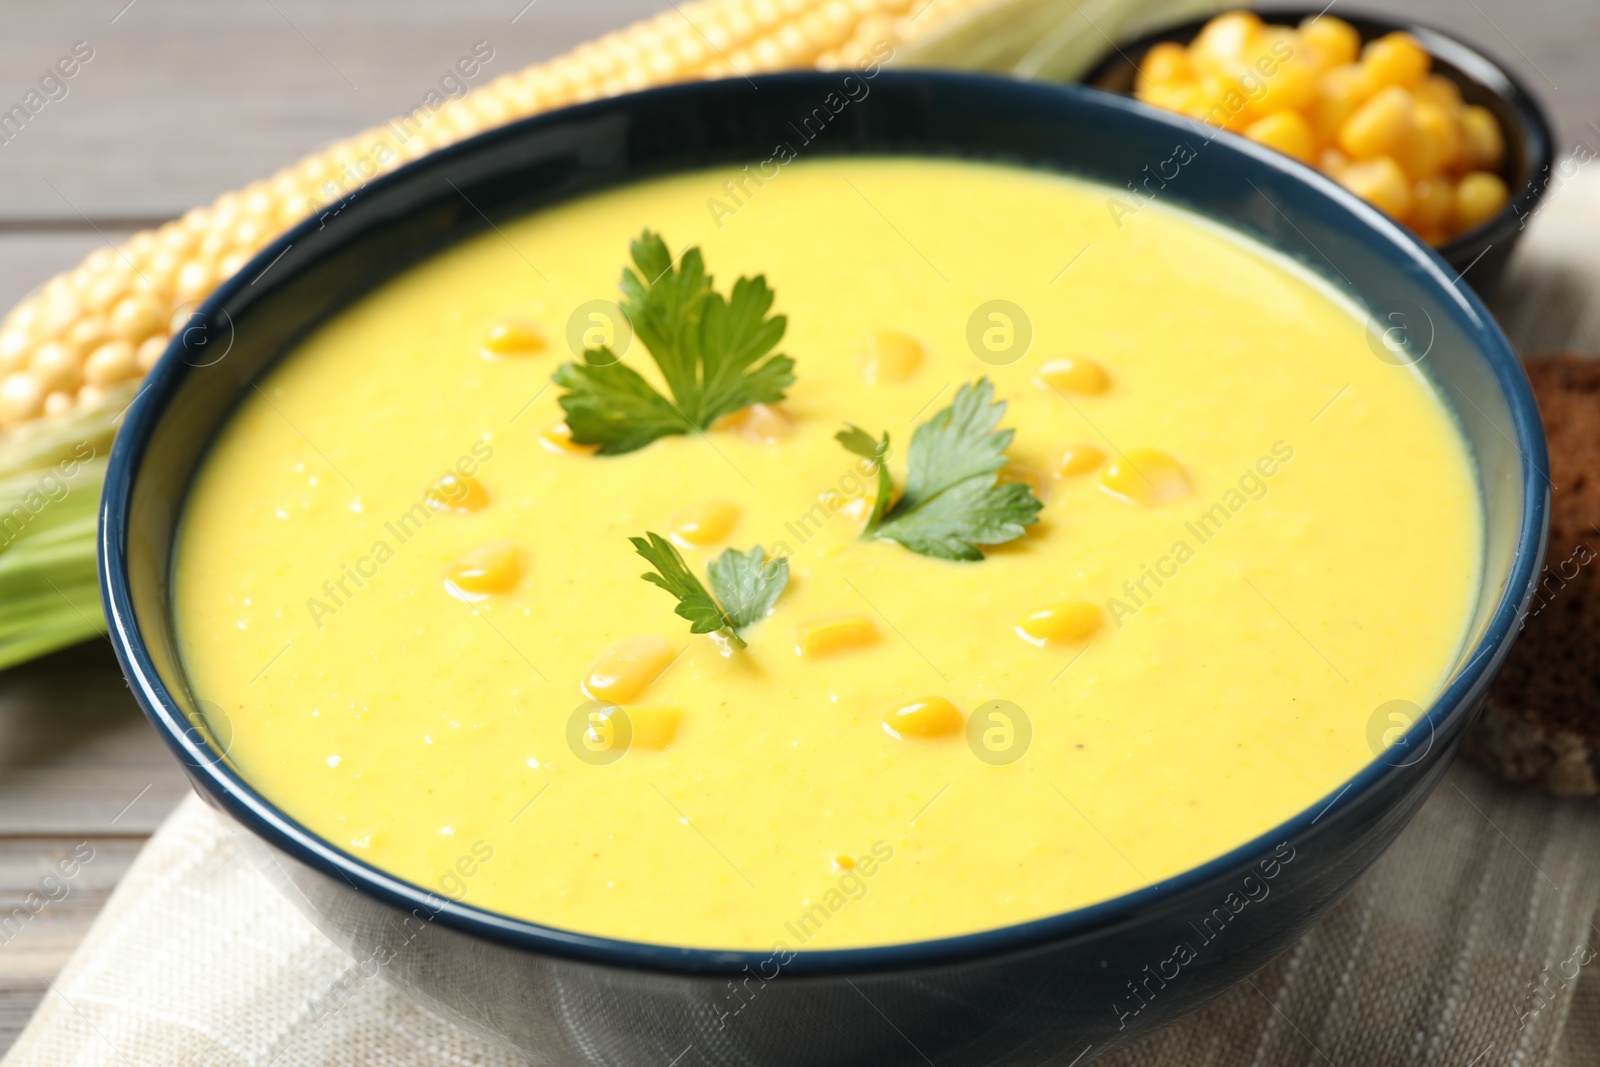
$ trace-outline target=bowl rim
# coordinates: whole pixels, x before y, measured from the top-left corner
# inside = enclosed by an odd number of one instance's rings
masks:
[[[109,457],[99,523],[100,584],[110,639],[134,696],[209,803],[291,858],[369,897],[498,945],[575,962],[669,975],[726,977],[772,962],[778,950],[701,948],[633,941],[559,928],[451,901],[343,851],[278,809],[230,767],[192,725],[164,685],[138,625],[129,582],[128,520],[136,474],[154,429],[187,370],[175,339],[130,405]],[[1434,251],[1411,239],[1401,225],[1327,178],[1266,147],[1233,137],[1218,150],[1243,156],[1295,182],[1311,185],[1376,234],[1395,261],[1419,272],[1445,305],[1453,304],[1508,406],[1525,489],[1511,565],[1476,642],[1462,651],[1457,672],[1404,737],[1408,746],[1420,746],[1473,712],[1529,603],[1542,557],[1548,496],[1548,464],[1541,422],[1530,387],[1510,346],[1481,301]],[[1336,817],[1391,776],[1408,770],[1376,757],[1357,773],[1287,820],[1221,854],[1153,885],[1082,907],[1000,927],[920,941],[831,949],[789,949],[780,967],[789,976],[848,976],[940,966],[975,958],[1013,954],[1128,923],[1141,912],[1213,884],[1283,841],[1302,839],[1331,811]],[[1029,83],[1003,77],[938,71],[884,72],[877,79],[989,96],[999,105],[1025,101],[1099,110],[1124,123],[1165,125],[1174,133],[1192,132],[1188,120],[1113,94],[1074,85]],[[471,154],[483,145],[561,124],[589,120],[640,97],[692,98],[744,80],[682,83],[547,112],[466,139],[371,181],[349,195],[371,200],[410,177],[414,167]],[[321,226],[315,214],[275,239],[202,303],[199,313],[207,319],[295,243]],[[794,72],[756,76],[760,84],[821,83],[838,75]]]
[[[1403,31],[1417,37],[1432,56],[1447,61],[1480,87],[1501,99],[1517,118],[1517,128],[1510,132],[1521,142],[1528,161],[1528,179],[1518,188],[1511,190],[1507,202],[1498,212],[1473,227],[1455,235],[1436,248],[1444,258],[1470,250],[1487,237],[1511,224],[1518,228],[1537,211],[1539,202],[1548,191],[1554,164],[1554,128],[1543,102],[1503,60],[1453,33],[1423,21],[1401,18],[1364,8],[1340,9],[1331,16],[1354,25],[1365,24],[1388,32]],[[1164,40],[1189,39],[1220,11],[1207,15],[1182,19],[1112,46],[1077,81],[1090,87],[1101,73]],[[1326,7],[1270,2],[1249,9],[1269,24],[1276,19],[1295,20],[1328,14]],[[1504,85],[1483,80],[1482,71],[1491,71]],[[1475,74],[1468,67],[1479,67],[1483,70]],[[1132,93],[1111,92],[1129,98]],[[1321,173],[1309,164],[1299,164]]]

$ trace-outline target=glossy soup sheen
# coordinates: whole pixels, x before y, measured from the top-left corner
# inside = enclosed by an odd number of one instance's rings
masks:
[[[708,947],[846,947],[955,935],[1044,916],[1141,888],[1221,854],[1324,798],[1392,739],[1389,701],[1429,702],[1453,666],[1474,592],[1482,537],[1475,474],[1450,416],[1421,373],[1374,357],[1361,315],[1320,280],[1213,224],[1155,203],[1129,215],[1108,210],[1108,190],[1053,175],[954,161],[853,159],[794,162],[735,201],[717,171],[653,180],[506,223],[402,274],[318,330],[264,380],[220,436],[192,491],[178,551],[175,599],[186,668],[240,771],[271,800],[342,849],[444,896],[555,926],[634,940]],[[559,389],[549,384],[575,307],[614,298],[629,240],[649,226],[677,249],[698,243],[722,292],[741,274],[765,274],[790,325],[780,348],[797,360],[788,435],[768,442],[734,430],[665,438],[628,456],[600,457],[553,447]],[[865,478],[833,436],[845,420],[891,434],[898,485],[912,428],[982,375],[1007,403],[1014,476],[1039,483],[1042,521],[977,564],[940,561],[859,536]],[[710,545],[683,549],[697,573],[721,549],[759,544],[791,553],[792,583],[739,654],[688,631],[627,541],[709,503]],[[636,696],[635,745],[612,763],[599,761],[580,683],[606,648],[635,636],[663,639],[673,662]],[[1136,504],[1105,489],[1106,464],[1149,449],[1173,458],[1190,488],[1180,499]],[[1022,358],[979,360],[967,339],[974,308],[998,298],[1024,309],[1033,337]],[[521,570],[510,590],[468,602],[445,587],[453,561],[504,540]],[[925,738],[885,729],[884,714],[930,696],[982,717],[974,728]],[[1025,641],[1019,620],[1071,601],[1092,604],[1087,638]],[[825,654],[796,652],[805,626],[842,617],[877,641]],[[523,316],[548,350],[485,358],[482,341],[507,316]],[[453,469],[477,480],[479,510],[418,508],[430,485]],[[1052,361],[1087,357],[1107,372],[1099,394]],[[654,375],[641,342],[626,361]]]

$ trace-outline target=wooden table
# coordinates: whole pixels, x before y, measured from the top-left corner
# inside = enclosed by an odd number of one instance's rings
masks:
[[[0,109],[19,101],[45,70],[80,40],[95,50],[62,99],[50,101],[15,139],[0,146],[0,310],[94,248],[235,188],[343,135],[406,110],[477,40],[493,45],[488,77],[532,63],[666,5],[660,0],[345,0],[337,5],[304,0],[66,0],[49,4],[10,4],[0,18]],[[0,918],[19,906],[55,860],[86,840],[96,852],[66,896],[0,937],[0,1052],[9,1046],[144,841],[188,789],[181,773],[136,710],[105,641],[96,641],[0,675]],[[1591,0],[1401,0],[1380,5],[1459,32],[1506,59],[1551,104],[1563,153],[1581,143],[1600,153],[1600,77],[1591,65],[1600,53],[1600,8]]]

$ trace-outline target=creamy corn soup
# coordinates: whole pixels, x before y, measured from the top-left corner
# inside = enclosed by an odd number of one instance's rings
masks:
[[[235,764],[271,801],[349,853],[452,899],[558,927],[649,942],[736,948],[861,946],[959,934],[1045,916],[1145,887],[1218,855],[1325,797],[1391,740],[1384,704],[1433,698],[1457,655],[1477,578],[1481,533],[1474,472],[1449,414],[1422,374],[1375,357],[1362,315],[1324,282],[1220,227],[1156,203],[1130,215],[1108,210],[1109,190],[1040,172],[950,161],[853,159],[793,162],[762,185],[709,171],[637,184],[508,222],[401,274],[316,331],[263,380],[218,438],[186,504],[174,591],[185,669]],[[631,240],[647,227],[702,254],[719,290],[761,273],[774,291],[796,377],[785,398],[618,456],[572,441],[550,376],[579,343],[624,345],[607,313]],[[1014,435],[1002,480],[1026,484],[1043,505],[1022,536],[956,562],[862,535],[876,489],[875,466],[834,439],[846,422],[889,437],[894,493],[904,491],[912,432],[986,377]],[[789,579],[768,615],[742,631],[747,646],[692,633],[628,540],[649,531],[670,539],[699,580],[721,551],[758,545],[788,560]],[[633,337],[622,362],[660,383],[644,343]]]

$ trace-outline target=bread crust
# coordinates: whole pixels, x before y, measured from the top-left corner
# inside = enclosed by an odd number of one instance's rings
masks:
[[[1561,352],[1524,361],[1540,410],[1550,448],[1552,501],[1546,563],[1522,630],[1490,692],[1483,713],[1463,745],[1466,753],[1508,781],[1539,784],[1560,795],[1600,795],[1600,359]]]

